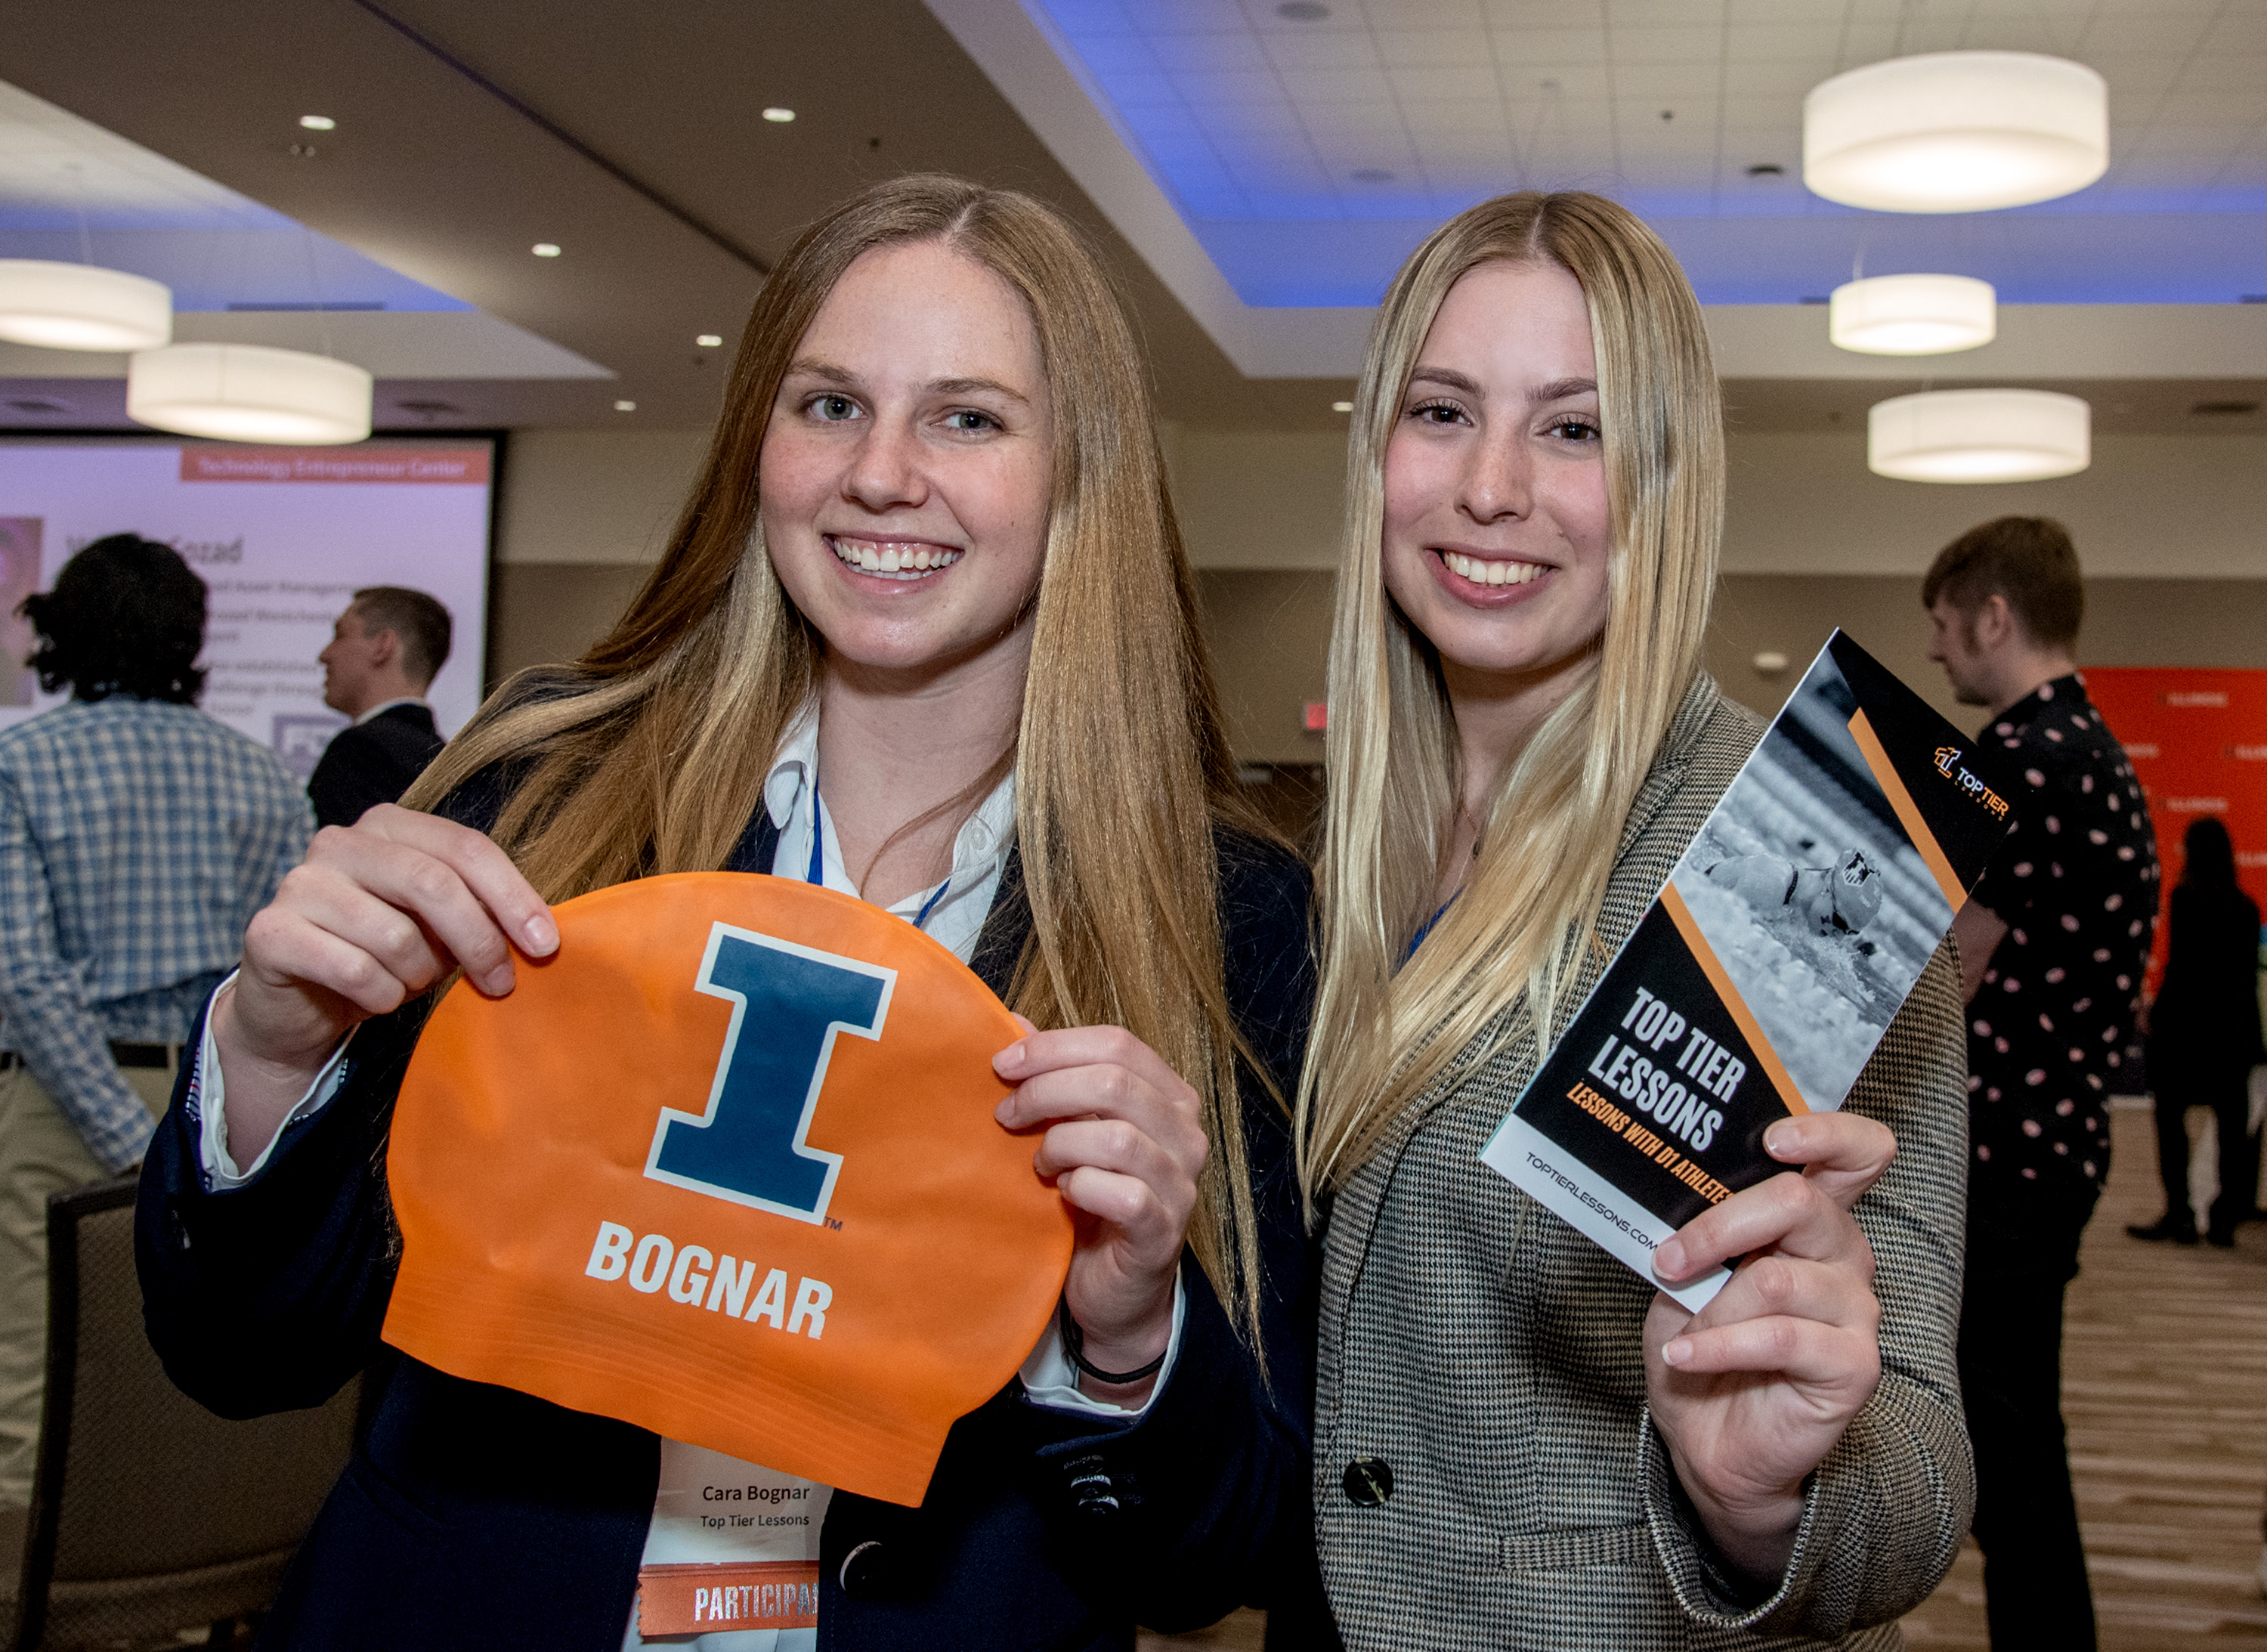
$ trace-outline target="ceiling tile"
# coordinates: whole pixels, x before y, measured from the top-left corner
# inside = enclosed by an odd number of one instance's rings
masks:
[[[2267,54],[2239,55],[2206,52],[2198,55],[2178,78],[2175,88],[2185,105],[2196,93],[2243,92],[2256,118],[2267,119]]]
[[[2082,33],[2070,40],[2068,53],[2106,74],[2111,73],[2113,61],[2127,55],[2184,56],[2200,43],[2212,19],[2206,17],[2174,14],[2158,17],[2131,16],[2100,16],[2092,20]]]
[[[1267,55],[1262,51],[1258,37],[1248,33],[1157,33],[1145,36],[1145,43],[1160,65],[1168,70],[1224,72],[1264,70],[1270,67]]]
[[[1688,26],[1704,22],[1713,31],[1723,16],[1723,0],[1610,0],[1605,11],[1610,28]]]
[[[1455,99],[1405,100],[1400,107],[1408,130],[1421,139],[1427,135],[1505,134],[1513,128],[1510,115],[1504,104],[1496,99]]]
[[[1169,33],[1244,33],[1247,23],[1238,10],[1226,0],[1127,0],[1124,10],[1143,33],[1153,35]]]
[[[2241,8],[2230,8],[2213,21],[2201,42],[2205,50],[2255,53],[2267,49],[2267,9],[2254,5]]]
[[[1184,101],[1180,87],[1173,77],[1162,72],[1109,72],[1096,77],[1103,91],[1122,112],[1151,106],[1180,106]]]
[[[1727,98],[1735,100],[1767,99],[1799,117],[1802,99],[1810,89],[1832,74],[1830,65],[1811,61],[1790,59],[1772,62],[1734,61],[1725,65],[1724,89]]]
[[[1607,34],[1608,56],[1616,63],[1707,63],[1713,68],[1725,42],[1722,31],[1715,27],[1621,26],[1618,21]]]
[[[1816,22],[1821,15],[1822,9],[1819,0],[1726,0],[1725,18],[1735,26],[1755,24],[1804,24]]]
[[[1390,30],[1477,29],[1485,26],[1481,0],[1369,0],[1363,9],[1372,27],[1382,34]]]
[[[1493,34],[1493,50],[1499,62],[1538,65],[1596,65],[1606,61],[1605,31],[1596,29],[1543,29],[1498,30]]]
[[[1489,26],[1495,29],[1552,29],[1572,27],[1603,28],[1606,18],[1605,0],[1482,0],[1482,15]]]
[[[1391,89],[1381,70],[1285,70],[1279,71],[1283,90],[1302,105],[1390,100]]]
[[[1389,71],[1389,80],[1404,104],[1435,99],[1466,100],[1500,96],[1500,85],[1494,65],[1484,57],[1478,62],[1453,67],[1439,66],[1424,69],[1400,69]]]
[[[1732,62],[1764,62],[1795,59],[1832,64],[1842,48],[1843,31],[1839,23],[1816,23],[1735,24],[1728,31],[1725,47]]]
[[[1377,40],[1379,55],[1390,68],[1458,67],[1491,61],[1491,38],[1485,29],[1457,30],[1398,30],[1380,32]]]
[[[1260,37],[1268,57],[1278,68],[1328,70],[1375,69],[1380,62],[1376,40],[1367,30],[1270,33]]]
[[[1714,63],[1663,63],[1615,64],[1610,71],[1610,83],[1616,98],[1676,107],[1680,114],[1704,105],[1713,112],[1719,94],[1719,76]]]
[[[1265,70],[1217,72],[1193,70],[1177,72],[1169,78],[1185,101],[1197,105],[1222,102],[1273,102],[1280,99],[1286,89],[1273,71]]]

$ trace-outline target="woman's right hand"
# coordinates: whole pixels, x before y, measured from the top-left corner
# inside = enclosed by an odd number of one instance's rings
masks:
[[[247,929],[241,972],[213,1008],[213,1031],[221,1058],[231,1156],[240,1165],[256,1157],[350,1029],[370,1017],[389,1012],[460,966],[479,991],[498,997],[514,985],[513,949],[540,958],[556,951],[559,934],[547,906],[500,848],[482,833],[438,817],[381,804],[350,828],[326,827],[315,836],[305,861],[285,877],[273,903],[254,916]]]

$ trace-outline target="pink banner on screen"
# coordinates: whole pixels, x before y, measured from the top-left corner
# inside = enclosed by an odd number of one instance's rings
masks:
[[[2146,797],[2154,826],[2168,895],[2181,870],[2181,842],[2190,820],[2206,814],[2219,816],[2233,839],[2241,881],[2256,900],[2267,885],[2267,670],[2089,667],[2084,672],[2087,691],[2128,754]],[[2146,989],[2153,995],[2161,974],[2168,940],[2167,925],[2160,919],[2150,965]]]
[[[323,449],[230,446],[184,446],[180,452],[180,480],[185,482],[275,482],[414,484],[487,484],[490,478],[490,451],[486,447],[457,449],[368,446]]]

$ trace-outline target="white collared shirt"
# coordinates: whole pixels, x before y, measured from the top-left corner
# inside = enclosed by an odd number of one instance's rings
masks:
[[[926,886],[884,909],[913,922],[965,963],[971,959],[1016,837],[1016,776],[1012,769],[961,826],[954,839],[952,864],[944,882]],[[821,885],[862,899],[844,867],[834,826],[815,788],[818,761],[818,711],[815,701],[804,707],[782,738],[764,788],[765,807],[781,835],[770,870],[774,875],[811,882],[813,820],[820,835]]]

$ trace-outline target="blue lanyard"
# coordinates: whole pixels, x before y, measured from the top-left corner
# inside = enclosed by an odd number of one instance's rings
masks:
[[[814,764],[811,778],[811,841],[806,882],[813,885],[824,887],[823,863],[823,804],[817,790]],[[915,929],[923,929],[929,915],[950,888],[952,878],[949,873],[947,878],[928,897],[913,921]]]
[[[1452,894],[1449,900],[1420,924],[1407,946],[1401,963],[1405,966],[1454,904],[1463,891],[1459,890],[1456,894]]]

